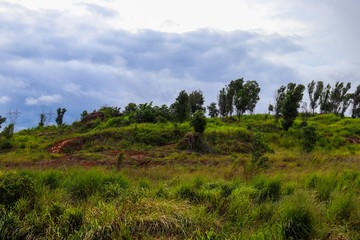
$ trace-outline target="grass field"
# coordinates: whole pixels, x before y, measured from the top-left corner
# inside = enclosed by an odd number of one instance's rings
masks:
[[[180,150],[177,146],[186,133],[193,131],[187,122],[176,126],[170,123],[122,125],[120,121],[112,119],[84,129],[78,122],[70,126],[27,129],[15,134],[11,141],[12,149],[3,149],[0,156],[0,239],[360,239],[360,119],[342,118],[332,115],[317,115],[307,119],[307,125],[316,128],[317,140],[311,151],[304,151],[304,145],[308,139],[304,134],[302,119],[298,117],[293,127],[285,133],[271,115],[258,115],[242,116],[241,121],[209,119],[203,138],[205,152],[196,152],[189,150]],[[266,166],[254,166],[255,137],[257,131],[261,131],[264,137],[263,141],[271,150],[264,154]]]

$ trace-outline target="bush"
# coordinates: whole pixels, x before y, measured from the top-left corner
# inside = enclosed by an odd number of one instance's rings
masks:
[[[284,202],[281,206],[282,235],[284,239],[310,239],[314,231],[314,222],[312,213],[310,207],[308,196],[304,194],[298,194],[293,195],[289,200]]]
[[[202,135],[196,132],[194,133],[187,133],[179,143],[178,142],[177,148],[181,150],[193,151],[198,152],[210,152],[210,150],[208,146],[204,143]]]
[[[336,185],[336,179],[332,176],[310,175],[306,181],[306,183],[307,187],[312,188],[316,191],[316,197],[321,201],[328,201],[330,198],[332,191],[335,189]]]
[[[280,180],[275,178],[269,179],[260,178],[255,181],[254,187],[255,186],[259,191],[258,200],[259,202],[263,202],[267,200],[276,201],[280,199],[281,187],[281,182]]]
[[[353,194],[351,193],[345,193],[338,191],[334,191],[331,195],[329,206],[329,211],[328,209],[329,216],[334,222],[339,221],[348,220],[350,217],[351,213],[354,209],[355,204],[353,198]]]
[[[307,152],[311,152],[314,148],[316,144],[318,136],[317,138],[317,135],[316,128],[313,126],[307,126],[303,128],[302,133],[302,140],[301,142],[303,151]]]
[[[40,183],[46,185],[44,186],[48,186],[51,190],[58,188],[61,184],[62,178],[63,180],[63,175],[58,171],[50,170],[52,171],[45,171],[41,173],[39,173],[39,179]]]
[[[289,207],[283,210],[283,235],[284,239],[310,239],[313,229],[311,216],[308,210],[301,207],[295,206],[289,206]]]
[[[257,166],[258,167],[267,167],[268,157],[264,154],[273,152],[270,148],[265,139],[265,138],[264,134],[260,131],[255,131],[253,139],[252,160],[253,165]]]
[[[205,130],[206,125],[207,123],[206,118],[203,111],[196,111],[193,116],[190,122],[190,124],[194,129],[195,132],[198,133],[202,134]]]
[[[10,205],[14,203],[20,199],[20,198],[24,198],[33,199],[35,195],[35,186],[34,182],[32,178],[26,174],[22,172],[18,173],[12,173],[10,172],[0,176],[0,204]]]

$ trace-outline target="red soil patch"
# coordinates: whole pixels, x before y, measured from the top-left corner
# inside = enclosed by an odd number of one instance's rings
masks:
[[[63,140],[59,142],[52,146],[49,150],[49,152],[54,153],[59,153],[64,152],[68,150],[79,150],[82,148],[83,144],[83,139],[79,138],[71,138],[73,139],[69,139]]]
[[[359,138],[351,137],[346,137],[346,138],[348,141],[349,142],[353,144],[360,144],[360,139]]]

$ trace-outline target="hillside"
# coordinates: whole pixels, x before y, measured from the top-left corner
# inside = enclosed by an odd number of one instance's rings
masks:
[[[231,118],[208,118],[200,148],[194,147],[190,143],[192,128],[188,122],[178,124],[162,121],[155,123],[132,123],[121,117],[115,117],[75,122],[71,125],[39,127],[16,132],[8,142],[1,144],[0,163],[0,238],[8,237],[18,239],[169,239],[360,239],[360,185],[360,119],[342,118],[332,114],[316,115],[306,119],[306,124],[316,130],[316,143],[310,144],[311,138],[305,130],[304,118],[300,115],[288,131],[283,131],[281,125],[270,114],[243,115],[239,121]],[[253,164],[258,142],[268,148],[258,159],[265,159],[262,165]],[[185,143],[185,147],[179,148],[179,142]]]

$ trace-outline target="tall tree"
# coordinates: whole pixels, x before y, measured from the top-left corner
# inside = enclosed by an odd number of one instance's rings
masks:
[[[275,93],[275,120],[278,121],[278,120],[282,115],[282,110],[284,103],[285,98],[285,94],[286,86],[282,85]]]
[[[40,121],[38,125],[38,127],[44,127],[46,119],[46,115],[43,113],[41,113],[40,116]]]
[[[181,90],[183,91],[180,91],[178,96],[175,101],[171,106],[171,107],[173,110],[176,122],[177,121],[182,122],[186,121],[189,117],[190,113],[189,102],[189,97],[186,91],[185,90]]]
[[[286,88],[286,91],[284,91],[285,99],[284,97],[283,105],[281,109],[281,111],[283,118],[282,126],[286,131],[292,126],[293,122],[297,116],[298,114],[298,108],[300,107],[300,103],[303,97],[303,91],[305,90],[305,86],[301,84],[291,83],[289,83]]]
[[[204,98],[203,94],[201,90],[195,90],[189,94],[189,100],[190,110],[191,114],[193,114],[197,111],[205,111],[205,109],[203,106],[204,102]]]
[[[58,126],[64,125],[63,124],[63,117],[65,113],[67,110],[64,108],[59,108],[57,109],[57,113],[56,122]]]
[[[268,112],[269,110],[268,114],[270,115],[272,111],[273,113],[274,109],[274,106],[271,104],[269,104],[268,107]]]
[[[320,113],[329,113],[331,112],[330,95],[331,88],[330,84],[327,84],[327,85],[323,90],[320,97],[320,103],[319,101],[320,109]]]
[[[227,115],[227,102],[226,89],[224,88],[222,88],[219,93],[218,99],[219,113],[222,117],[228,116]]]
[[[230,83],[226,88],[227,91],[226,96],[227,101],[226,102],[227,112],[230,116],[231,117],[233,113],[233,107],[235,103],[234,101],[237,95],[239,95],[239,93],[243,87],[243,82],[244,82],[243,78],[238,78],[240,79],[232,80]]]
[[[259,95],[260,91],[261,90],[257,81],[253,80],[251,81],[247,81],[245,85],[244,86],[244,91],[248,96],[249,99],[247,109],[252,115],[254,111],[257,103],[260,99]]]
[[[343,82],[337,82],[331,92],[330,97],[330,108],[331,112],[337,115],[343,115],[350,104],[351,96],[351,94],[347,93],[348,91],[351,87],[351,83],[347,83],[345,86]]]
[[[1,130],[1,126],[5,121],[6,123],[6,118],[5,117],[1,117],[0,115],[0,128]]]
[[[255,81],[247,81],[246,83],[241,86],[241,88],[237,89],[237,90],[234,97],[234,102],[236,110],[239,120],[242,115],[247,111],[253,112],[257,102],[258,102],[260,89],[258,83]]]
[[[212,118],[217,117],[219,113],[219,110],[218,110],[215,102],[212,102],[207,108],[209,112],[209,116]]]
[[[355,118],[360,118],[360,85],[358,85],[355,92],[354,92],[353,96],[353,100],[352,117]]]
[[[322,81],[318,81],[315,86],[315,81],[313,80],[312,82],[308,84],[308,91],[310,102],[310,107],[312,110],[313,115],[315,113],[315,109],[319,106],[319,102],[321,95],[323,91],[324,86]]]

